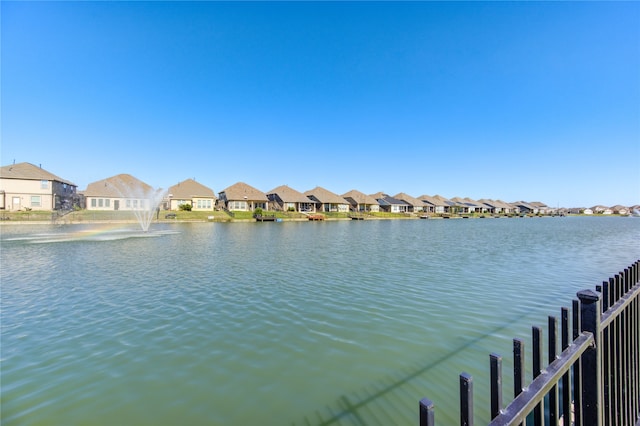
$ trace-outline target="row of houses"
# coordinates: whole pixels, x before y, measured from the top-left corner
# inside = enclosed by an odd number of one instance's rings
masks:
[[[433,214],[473,214],[480,213],[503,214],[555,214],[560,212],[542,203],[518,201],[509,203],[500,200],[486,199],[475,200],[457,197],[449,199],[439,195],[422,195],[415,197],[402,193],[391,195],[382,192],[367,194],[355,190],[339,195],[319,186],[304,192],[297,191],[286,184],[264,192],[240,181],[216,194],[212,189],[192,179],[187,179],[161,192],[129,174],[121,174],[90,183],[85,190],[78,191],[76,185],[30,163],[21,163],[0,167],[0,210],[18,211],[23,210],[65,210],[77,207],[93,210],[110,211],[147,209],[151,204],[160,205],[166,210],[179,210],[183,204],[189,204],[194,211],[212,211],[222,209],[229,211],[254,211],[259,208],[265,211],[286,211],[308,213],[335,212],[379,212]],[[628,214],[630,209],[623,206],[614,206],[605,211],[618,214]]]

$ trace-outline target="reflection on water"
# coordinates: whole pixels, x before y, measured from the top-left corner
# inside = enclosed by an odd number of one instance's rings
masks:
[[[510,371],[511,338],[527,338],[531,325],[546,325],[546,315],[559,313],[560,306],[570,304],[577,290],[595,285],[640,258],[640,221],[629,218],[547,218],[539,219],[423,221],[374,221],[307,223],[176,224],[152,226],[153,238],[138,232],[105,229],[92,235],[92,226],[30,227],[3,226],[0,256],[2,268],[2,424],[214,424],[417,424],[417,400],[426,395],[436,402],[438,421],[447,424],[457,421],[457,375],[463,370],[475,375],[478,421],[486,420],[486,376],[490,351],[505,354],[505,371]],[[61,244],[30,244],[34,242],[65,242]]]
[[[132,229],[124,228],[119,225],[101,226],[92,225],[88,227],[59,226],[52,232],[28,233],[24,233],[13,236],[8,236],[2,239],[3,242],[14,242],[19,241],[33,243],[49,243],[66,242],[89,241],[99,242],[100,241],[111,241],[132,238],[140,238],[157,237],[165,235],[178,233],[178,231],[172,230],[154,230],[142,231],[138,229]],[[71,231],[67,231],[68,228],[78,228]]]

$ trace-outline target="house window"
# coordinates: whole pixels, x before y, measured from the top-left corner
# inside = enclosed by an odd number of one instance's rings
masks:
[[[98,207],[103,207],[104,201],[104,199],[98,199]]]
[[[31,196],[31,207],[41,207],[41,197],[39,196]]]
[[[133,200],[133,208],[136,209],[138,208],[138,200],[136,199],[137,200]]]
[[[110,199],[105,199],[105,207],[110,207]]]
[[[130,209],[131,207],[131,201],[132,200],[128,199],[126,201],[126,208]]]
[[[49,181],[47,180],[41,180],[41,189],[48,189],[49,187]]]
[[[97,205],[97,200],[94,198],[92,198],[91,201],[91,207],[94,207],[94,209]]]

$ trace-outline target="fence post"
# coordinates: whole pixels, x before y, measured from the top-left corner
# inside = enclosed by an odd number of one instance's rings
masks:
[[[473,381],[472,376],[464,372],[460,376],[459,382],[460,388],[460,426],[473,426]]]
[[[491,404],[490,408],[491,414],[491,419],[493,419],[499,415],[502,408],[502,358],[499,354],[492,353],[490,356],[490,371],[491,393]]]
[[[593,290],[583,290],[577,293],[581,307],[580,312],[582,331],[592,333],[594,340],[594,344],[592,348],[584,352],[581,358],[582,412],[582,418],[584,426],[598,426],[602,425],[602,390],[601,369],[602,349],[600,344],[601,306],[601,295]]]
[[[434,413],[434,405],[432,401],[427,398],[422,398],[419,403],[420,409],[420,413],[419,426],[435,426]]]

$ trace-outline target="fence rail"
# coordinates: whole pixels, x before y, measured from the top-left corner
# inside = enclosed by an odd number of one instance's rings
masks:
[[[557,332],[558,320],[552,316],[548,317],[547,366],[543,368],[543,330],[532,326],[532,382],[525,386],[525,343],[518,338],[513,341],[513,366],[514,398],[504,409],[502,399],[502,356],[490,353],[490,426],[532,424],[536,425],[631,426],[640,424],[640,259],[626,269],[595,288],[579,291],[571,309],[565,307],[561,308],[560,337]],[[463,372],[460,376],[460,425],[473,426],[473,377]],[[435,426],[435,403],[427,397],[419,401],[420,426]],[[557,353],[558,337],[561,342],[562,353]]]

